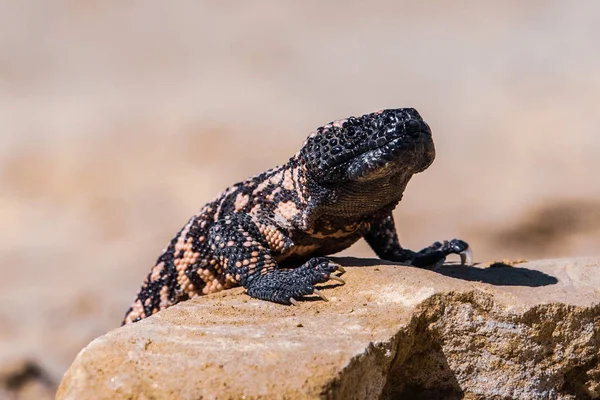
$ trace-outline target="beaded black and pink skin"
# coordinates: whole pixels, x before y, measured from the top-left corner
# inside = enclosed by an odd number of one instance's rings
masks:
[[[463,263],[470,258],[470,247],[463,241],[455,239],[436,243],[418,252],[402,248],[397,237],[392,211],[402,198],[403,192],[412,175],[423,171],[434,161],[435,151],[430,128],[413,108],[387,110],[332,122],[318,129],[308,137],[303,146],[287,163],[231,186],[193,216],[164,250],[144,282],[132,306],[125,315],[124,323],[135,322],[181,301],[240,285],[253,297],[283,304],[294,304],[304,295],[316,294],[325,298],[314,286],[332,279],[344,283],[339,276],[344,270],[324,257],[347,248],[361,238],[365,239],[380,258],[419,267],[440,266],[448,254],[460,254]]]

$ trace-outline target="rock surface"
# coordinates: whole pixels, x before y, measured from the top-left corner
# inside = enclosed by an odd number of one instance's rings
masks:
[[[483,268],[448,265],[437,271],[383,264],[382,260],[338,259],[347,269],[346,286],[328,285],[324,291],[330,301],[304,301],[297,307],[287,307],[251,299],[240,288],[184,302],[138,323],[117,329],[95,340],[82,350],[64,377],[57,394],[57,399],[118,398],[138,399],[317,398],[337,399],[464,398],[576,399],[600,398],[600,259],[577,259],[542,261],[513,265],[494,264]]]

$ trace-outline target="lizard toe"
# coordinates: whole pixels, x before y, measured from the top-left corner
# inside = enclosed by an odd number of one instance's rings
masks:
[[[461,265],[472,265],[473,259],[473,254],[472,250],[469,246],[467,249],[459,253],[459,254],[461,261]]]
[[[323,299],[323,300],[327,302],[329,301],[327,297],[320,291],[317,289],[313,289],[313,293],[317,295]]]

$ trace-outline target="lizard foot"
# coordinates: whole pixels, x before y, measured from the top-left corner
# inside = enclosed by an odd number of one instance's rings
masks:
[[[454,254],[460,255],[461,265],[471,265],[473,255],[472,250],[469,245],[465,242],[459,239],[453,239],[451,240],[442,242],[440,248],[444,253],[445,255]]]
[[[411,262],[413,266],[422,267],[432,266],[436,269],[439,269],[444,263],[448,254],[456,254],[460,256],[461,261],[461,265],[472,265],[472,251],[469,245],[465,242],[459,239],[453,239],[442,242],[436,242],[415,254],[413,259]]]
[[[274,270],[264,275],[258,276],[247,285],[248,294],[253,297],[282,304],[294,305],[298,305],[298,299],[306,295],[315,294],[327,302],[328,300],[323,293],[314,287],[314,285],[326,282],[331,279],[339,282],[343,284],[346,283],[338,276],[332,274],[337,271],[342,272],[343,268],[322,257],[316,257],[311,259],[304,264],[297,268],[288,270]]]

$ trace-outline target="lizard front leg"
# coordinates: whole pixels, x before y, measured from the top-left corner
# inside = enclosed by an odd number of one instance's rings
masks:
[[[441,266],[449,254],[458,254],[461,258],[461,264],[471,264],[472,253],[468,244],[461,240],[457,239],[441,242],[436,242],[418,252],[415,252],[401,247],[397,234],[394,221],[393,216],[390,214],[372,224],[369,230],[365,235],[365,239],[377,255],[382,259],[392,261],[407,263],[416,267]]]
[[[209,234],[212,249],[218,261],[224,268],[227,278],[234,281],[247,289],[247,293],[252,297],[283,304],[296,304],[296,299],[305,295],[316,294],[327,300],[314,286],[319,283],[323,283],[331,279],[342,280],[330,274],[342,268],[322,257],[312,258],[297,268],[291,269],[280,269],[272,254],[272,250],[281,251],[286,249],[293,245],[292,241],[266,220],[254,219],[249,214],[235,213],[215,223]]]

